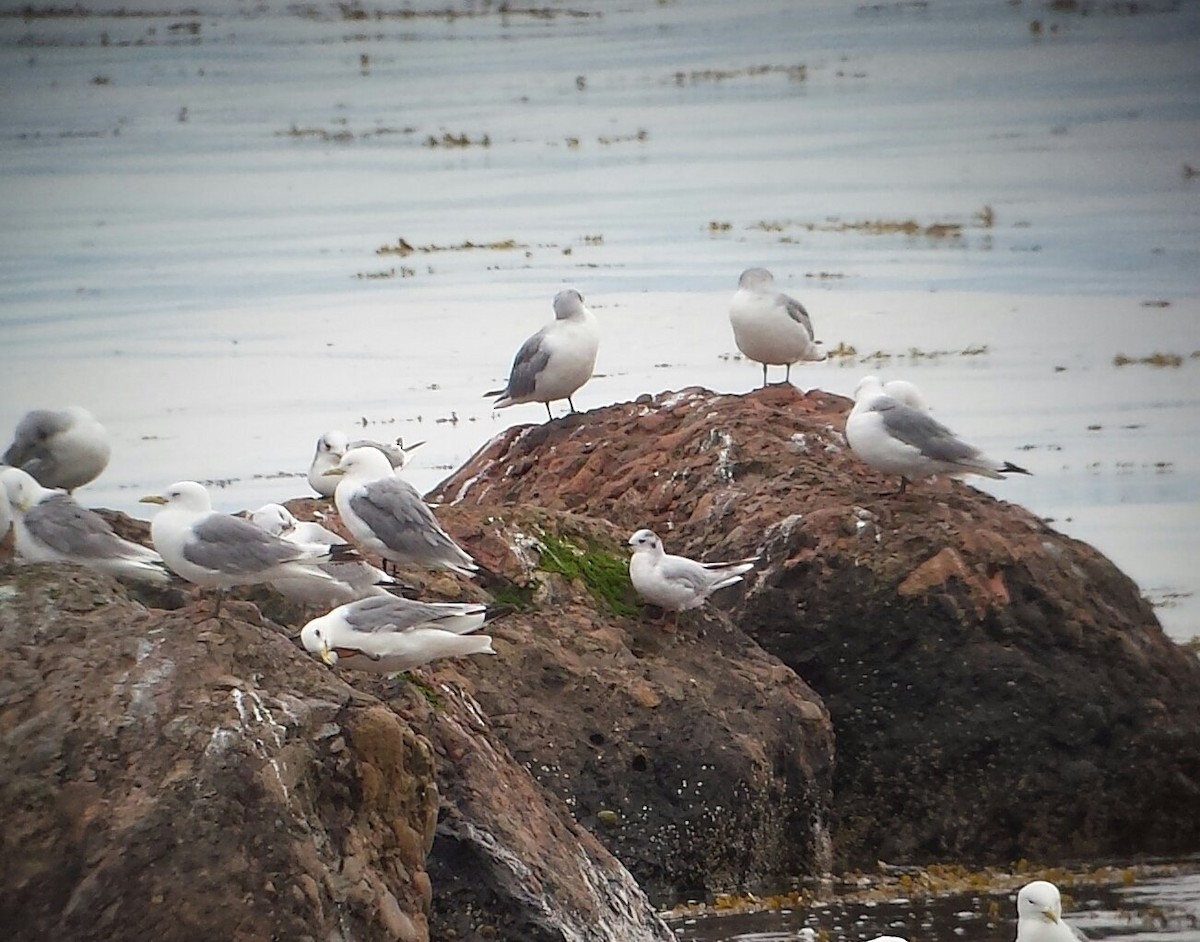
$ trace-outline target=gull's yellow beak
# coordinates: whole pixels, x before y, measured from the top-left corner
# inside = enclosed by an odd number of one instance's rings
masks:
[[[346,474],[345,470],[340,467],[333,467],[322,474],[322,476],[342,476]]]
[[[1060,921],[1059,915],[1052,910],[1047,910],[1044,914],[1049,921],[1053,923],[1058,924]]]
[[[167,499],[160,495],[149,495],[139,499],[139,503],[162,505],[167,504]]]
[[[339,659],[335,651],[327,645],[322,645],[319,655],[323,663],[330,667],[334,667]]]

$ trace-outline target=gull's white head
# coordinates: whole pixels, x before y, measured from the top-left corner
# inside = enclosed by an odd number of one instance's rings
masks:
[[[347,435],[339,431],[330,431],[325,433],[318,439],[316,447],[316,455],[329,455],[339,458],[346,453],[348,442]]]
[[[373,480],[394,476],[392,465],[386,456],[374,447],[359,447],[348,450],[340,460],[337,467],[325,472],[326,475],[341,475],[360,480]]]
[[[295,527],[298,521],[288,509],[276,503],[269,503],[252,512],[250,518],[255,525],[272,535],[279,536]]]
[[[6,467],[0,473],[0,482],[7,497],[7,501],[10,505],[23,513],[27,511],[39,502],[48,489],[44,488],[29,474],[20,468]]]
[[[317,656],[326,664],[332,667],[337,663],[338,656],[331,646],[328,636],[328,629],[324,623],[327,616],[323,616],[312,620],[305,625],[301,632],[301,640],[303,645],[308,652]]]
[[[554,299],[553,306],[557,319],[565,319],[585,310],[583,297],[577,289],[565,289],[558,292]]]
[[[1042,922],[1059,923],[1061,919],[1061,897],[1058,888],[1051,882],[1040,880],[1029,883],[1020,889],[1017,899],[1018,922],[1028,920]]]
[[[883,386],[882,381],[876,376],[869,375],[862,378],[856,386],[853,397],[856,402],[861,402],[864,398],[883,392]]]
[[[772,273],[764,268],[756,267],[747,269],[740,275],[738,284],[739,288],[755,291],[769,290],[775,282]]]
[[[628,541],[628,545],[633,548],[634,553],[643,552],[662,552],[662,543],[658,536],[652,531],[648,529],[640,529],[631,536]]]
[[[197,482],[188,481],[174,483],[162,494],[148,496],[141,498],[139,502],[162,505],[172,509],[186,510],[195,513],[205,513],[212,510],[211,499],[205,487]]]

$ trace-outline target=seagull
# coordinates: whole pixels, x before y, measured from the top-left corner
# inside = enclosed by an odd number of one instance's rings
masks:
[[[576,289],[564,289],[555,296],[553,304],[556,318],[528,339],[516,354],[506,388],[485,393],[484,397],[501,397],[493,404],[498,409],[521,403],[538,402],[545,404],[549,419],[554,419],[549,404],[556,400],[567,399],[571,412],[576,412],[571,396],[592,377],[599,344],[599,334],[594,316],[584,303],[583,296]]]
[[[486,617],[486,606],[478,604],[427,603],[401,598],[390,597],[365,599],[340,606],[327,614],[309,621],[301,631],[304,648],[330,666],[339,665],[359,670],[388,674],[407,671],[436,659],[483,653],[494,654],[491,636],[470,634],[483,625]]]
[[[702,563],[688,558],[665,553],[660,538],[649,529],[640,529],[630,537],[628,543],[634,549],[628,566],[632,584],[640,597],[668,612],[674,613],[699,607],[716,591],[741,581],[744,574],[752,569],[758,557],[722,563]]]
[[[429,569],[444,568],[469,576],[478,568],[474,560],[447,535],[432,512],[412,485],[394,475],[386,458],[374,448],[359,447],[347,452],[336,467],[325,473],[331,476],[342,476],[335,490],[335,503],[344,524],[361,547],[399,565],[414,565]]]
[[[767,365],[786,365],[785,383],[790,381],[790,366],[799,361],[821,361],[827,358],[815,343],[811,319],[800,302],[776,290],[773,275],[765,268],[750,268],[741,273],[737,291],[733,297],[729,314],[736,344],[745,356],[761,364],[763,371],[763,386],[767,385]]]
[[[307,475],[308,483],[320,497],[332,497],[336,488],[336,478],[326,477],[324,473],[337,466],[341,458],[349,449],[359,447],[372,447],[383,453],[396,471],[403,469],[411,459],[411,453],[426,442],[420,441],[406,445],[400,437],[393,443],[358,440],[350,442],[345,434],[339,431],[329,431],[318,439],[313,459]]]
[[[1038,880],[1023,886],[1017,896],[1018,921],[1016,942],[1080,942],[1084,937],[1061,919],[1061,897],[1058,888],[1048,881]]]
[[[886,394],[901,403],[924,413],[931,413],[932,410],[920,389],[912,382],[900,379],[895,379],[882,383],[882,389]]]
[[[8,497],[5,488],[0,481],[0,543],[4,540],[12,526],[12,512]],[[0,474],[9,469],[7,465],[0,464]]]
[[[42,487],[30,474],[19,468],[7,468],[0,473],[5,506],[9,508],[15,532],[14,543],[16,555],[28,562],[71,562],[121,579],[161,585],[169,584],[170,577],[159,554],[153,550],[117,536],[107,521],[97,513],[82,506],[64,491]]]
[[[387,587],[398,585],[392,577],[360,558],[348,558],[319,563],[319,568],[335,581],[329,583],[309,577],[284,577],[271,583],[281,594],[303,605],[321,605],[329,607],[372,596],[392,596]],[[250,521],[268,533],[298,545],[320,545],[349,548],[348,542],[339,535],[315,522],[301,522],[286,508],[274,502],[251,512]]]
[[[926,477],[941,473],[955,475],[970,473],[996,479],[1010,473],[1031,474],[1027,470],[1008,462],[995,461],[961,440],[927,413],[889,396],[877,376],[868,376],[860,381],[855,391],[855,405],[848,416],[845,428],[846,440],[858,458],[878,471],[901,476],[900,494],[904,492],[910,479]]]
[[[23,416],[16,429],[13,440],[1,459],[6,464],[21,468],[33,476],[43,486],[71,491],[95,479],[108,466],[111,450],[109,434],[88,410],[78,406],[71,406],[61,410],[34,410]]]
[[[222,594],[228,587],[266,583],[288,578],[335,581],[318,567],[331,557],[330,547],[322,545],[298,545],[267,533],[249,521],[213,510],[207,490],[200,483],[186,481],[173,484],[162,494],[143,497],[140,502],[164,506],[151,522],[151,539],[169,568],[189,582],[218,591],[214,615],[219,613]]]

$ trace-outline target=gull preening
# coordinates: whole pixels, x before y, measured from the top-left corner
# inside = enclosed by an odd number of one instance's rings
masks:
[[[117,536],[107,521],[96,512],[82,506],[63,491],[44,487],[22,469],[9,467],[0,472],[0,481],[4,495],[0,499],[11,512],[14,531],[14,549],[19,558],[27,562],[71,562],[121,579],[164,585],[171,580],[159,554],[153,550]]]
[[[213,510],[207,490],[198,482],[184,481],[173,484],[162,494],[143,497],[140,502],[163,505],[151,522],[151,535],[154,546],[169,568],[184,579],[202,587],[223,591],[232,586],[261,584],[289,578],[334,581],[318,566],[331,558],[330,547],[322,545],[299,545],[270,534],[246,520]],[[219,613],[221,597],[218,593],[215,610]]]
[[[767,365],[782,365],[786,366],[785,383],[790,381],[790,366],[799,361],[821,361],[827,358],[815,342],[815,335],[809,316],[800,302],[776,289],[772,273],[763,268],[749,268],[740,275],[737,291],[732,298],[729,316],[737,347],[748,358],[761,364],[763,372],[763,386],[767,385]]]
[[[1016,942],[1079,942],[1084,937],[1062,920],[1061,894],[1052,882],[1037,880],[1025,885],[1018,893],[1017,900],[1018,921]]]
[[[317,564],[333,581],[315,580],[309,577],[288,577],[272,580],[271,584],[284,596],[303,605],[334,606],[373,596],[390,596],[389,587],[398,587],[395,579],[356,555],[356,558],[334,559]],[[270,503],[250,513],[250,521],[268,533],[298,545],[321,545],[348,550],[350,544],[344,538],[316,522],[299,520],[283,505]]]
[[[485,393],[485,397],[499,397],[493,407],[502,408],[520,403],[539,402],[545,404],[549,418],[554,419],[549,403],[566,398],[571,412],[576,412],[571,396],[592,377],[599,344],[599,333],[595,318],[585,304],[581,293],[574,289],[564,289],[555,296],[553,304],[556,318],[528,339],[516,354],[506,388]]]
[[[45,487],[64,489],[69,492],[95,479],[107,466],[111,452],[110,438],[107,431],[88,410],[78,406],[71,406],[61,410],[37,410],[27,413],[18,424],[12,441],[2,458],[2,463],[23,469]]]
[[[359,546],[399,565],[413,565],[428,569],[444,568],[469,576],[478,568],[473,559],[443,530],[433,513],[413,486],[394,475],[387,459],[377,450],[366,446],[347,451],[337,466],[325,474],[340,478],[334,496],[339,515]]]
[[[486,607],[480,604],[428,603],[401,598],[366,598],[344,605],[308,622],[301,631],[304,648],[330,666],[338,665],[359,670],[388,674],[410,670],[439,658],[495,653],[490,636],[473,634],[486,620]]]
[[[970,473],[996,479],[1010,473],[1029,474],[1027,470],[1008,462],[994,460],[960,439],[926,412],[898,400],[890,395],[877,377],[869,375],[860,381],[855,391],[855,405],[848,416],[845,429],[847,443],[858,458],[877,470],[902,477],[899,492],[904,492],[909,481],[938,474],[960,475]]]
[[[640,597],[670,613],[675,613],[699,607],[716,591],[741,581],[745,573],[752,569],[758,556],[729,562],[704,563],[680,556],[667,554],[659,537],[650,529],[640,529],[630,537],[628,543],[634,549],[629,564],[630,579]]]
[[[372,447],[386,456],[394,471],[402,470],[411,459],[411,453],[424,444],[424,440],[406,445],[401,437],[394,443],[379,442],[368,440],[349,441],[347,436],[339,431],[328,431],[318,439],[313,459],[307,474],[308,483],[319,496],[332,498],[338,480],[325,474],[337,465],[348,450],[359,447]]]

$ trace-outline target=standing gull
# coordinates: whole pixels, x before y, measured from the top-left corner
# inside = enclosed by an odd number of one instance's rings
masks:
[[[15,534],[14,545],[17,556],[28,562],[72,562],[121,579],[164,585],[171,580],[159,554],[153,550],[119,537],[103,517],[78,503],[64,492],[43,487],[28,473],[18,468],[6,468],[0,474],[5,496],[2,501],[11,509]]]
[[[109,433],[88,410],[78,406],[71,406],[61,410],[37,410],[27,413],[18,424],[13,440],[1,459],[6,464],[21,468],[33,476],[43,486],[71,491],[96,478],[108,464],[111,451]]]
[[[330,666],[336,664],[360,670],[385,674],[410,670],[438,658],[463,656],[481,653],[494,654],[491,636],[469,634],[483,625],[486,615],[485,606],[477,604],[428,603],[400,598],[370,598],[347,604],[307,623],[301,631],[304,648]]]
[[[722,563],[703,563],[684,557],[665,553],[661,540],[650,529],[640,529],[628,541],[633,550],[629,565],[630,579],[637,593],[646,601],[674,614],[701,606],[715,591],[741,581],[744,574],[752,569],[758,557]]]
[[[336,488],[336,478],[326,476],[326,472],[337,466],[344,454],[353,447],[372,447],[384,453],[394,470],[402,470],[411,459],[411,452],[422,445],[423,441],[406,445],[400,437],[393,443],[384,443],[366,440],[349,441],[346,435],[339,431],[329,431],[319,438],[307,476],[308,482],[315,492],[322,497],[332,497]]]
[[[576,411],[571,396],[592,377],[599,343],[599,334],[595,318],[585,305],[582,295],[576,289],[564,289],[555,296],[553,306],[557,318],[537,332],[522,345],[514,360],[507,385],[504,389],[486,392],[484,397],[499,397],[493,406],[501,408],[521,403],[538,402],[545,404],[549,418],[554,419],[549,404],[556,400],[567,399],[571,413]]]
[[[208,492],[199,483],[186,481],[172,484],[164,494],[144,497],[140,502],[164,505],[151,522],[151,541],[170,569],[188,581],[203,587],[218,589],[220,593],[232,586],[267,583],[279,579],[294,578],[333,581],[318,565],[330,558],[330,547],[320,545],[297,545],[270,534],[246,520],[213,510]],[[221,597],[219,593],[215,610],[219,612]]]
[[[898,494],[905,491],[909,480],[926,477],[941,473],[955,475],[970,473],[997,479],[1009,473],[1030,474],[1026,470],[1008,462],[1000,462],[983,455],[980,450],[964,442],[925,412],[907,405],[888,395],[879,379],[869,375],[860,381],[855,391],[855,405],[847,418],[845,433],[848,444],[859,459],[879,471],[902,476]]]
[[[394,475],[386,458],[374,448],[356,448],[347,452],[337,467],[325,473],[332,476],[342,476],[335,490],[335,503],[344,524],[361,547],[399,565],[414,565],[429,569],[444,568],[469,576],[478,568],[472,558],[445,533],[432,512],[412,485]]]
[[[1083,937],[1062,920],[1061,896],[1057,887],[1048,881],[1038,880],[1025,885],[1018,893],[1017,902],[1018,921],[1016,942],[1078,942]]]
[[[767,365],[782,365],[786,366],[785,383],[790,381],[790,365],[800,361],[821,361],[827,358],[818,348],[810,318],[800,302],[776,290],[773,275],[765,268],[749,268],[741,274],[737,290],[731,302],[730,319],[736,344],[745,356],[761,364],[763,371],[763,386],[767,385]]]
[[[360,558],[330,560],[318,564],[321,570],[331,577],[333,581],[315,580],[308,576],[277,579],[271,583],[281,594],[303,605],[321,605],[329,607],[372,596],[392,596],[387,587],[397,585],[392,577]],[[250,515],[251,522],[268,533],[298,545],[323,545],[332,547],[349,547],[346,539],[315,522],[301,522],[284,506],[272,503],[259,508]]]

